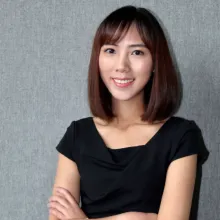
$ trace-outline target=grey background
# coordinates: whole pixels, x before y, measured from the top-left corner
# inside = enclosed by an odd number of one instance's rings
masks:
[[[220,131],[219,121],[220,115],[220,103],[219,99],[220,87],[220,54],[219,50],[220,26],[220,0],[214,0],[160,0],[150,1],[82,0],[0,0],[0,77],[0,92],[1,96],[0,111],[1,122],[0,131],[0,212],[1,220],[48,219],[47,201],[51,194],[56,169],[57,155],[55,148],[71,121],[90,115],[87,103],[86,80],[92,40],[98,25],[105,16],[120,6],[131,4],[148,8],[154,11],[166,29],[181,76],[183,85],[183,99],[181,107],[177,115],[195,120],[198,125],[202,130],[206,146],[210,153],[209,158],[203,166],[203,172],[199,199],[198,220],[215,220],[220,219],[220,191],[219,137]]]

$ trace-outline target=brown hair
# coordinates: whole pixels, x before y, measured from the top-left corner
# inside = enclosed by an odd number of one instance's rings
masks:
[[[112,106],[111,95],[102,80],[99,73],[99,55],[101,47],[106,43],[113,44],[120,40],[127,32],[132,23],[135,24],[142,40],[148,48],[150,50],[153,60],[154,71],[144,89],[145,112],[141,117],[143,121],[153,122],[163,120],[171,116],[176,112],[180,102],[180,88],[176,71],[173,64],[167,41],[163,31],[159,23],[150,11],[144,8],[139,8],[129,5],[120,8],[114,11],[110,14],[102,21],[97,30],[94,39],[89,66],[88,77],[88,98],[90,110],[93,116],[95,116],[107,121],[111,121],[115,115],[112,113]]]

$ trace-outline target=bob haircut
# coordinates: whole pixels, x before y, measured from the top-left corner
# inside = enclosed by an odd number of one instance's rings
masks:
[[[94,38],[90,60],[88,74],[88,98],[90,110],[93,116],[95,116],[109,122],[116,116],[112,111],[112,96],[103,82],[100,76],[99,63],[99,55],[101,47],[105,44],[114,44],[124,37],[132,23],[135,24],[142,40],[151,53],[153,61],[154,73],[153,71],[150,78],[144,89],[144,96],[145,112],[141,117],[142,121],[147,121],[152,124],[156,121],[164,120],[174,114],[179,106],[180,100],[180,87],[178,83],[178,77],[175,69],[173,63],[165,35],[159,23],[150,11],[144,8],[138,8],[130,5],[119,8],[110,14],[102,21],[97,30]]]

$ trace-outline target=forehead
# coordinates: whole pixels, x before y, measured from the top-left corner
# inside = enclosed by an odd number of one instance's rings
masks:
[[[137,29],[135,25],[136,24],[132,24],[129,28],[127,32],[117,43],[120,44],[131,42],[134,42],[143,43],[143,42]],[[117,30],[116,33],[117,35]]]

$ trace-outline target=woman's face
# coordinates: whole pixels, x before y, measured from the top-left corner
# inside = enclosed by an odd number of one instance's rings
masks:
[[[153,68],[152,57],[150,51],[146,48],[137,31],[136,27],[133,24],[123,39],[115,45],[103,45],[101,48],[99,58],[99,63],[100,75],[104,83],[114,98],[118,100],[128,100],[133,98],[143,93],[143,89],[148,81],[150,77]],[[128,80],[122,80],[126,78]]]

